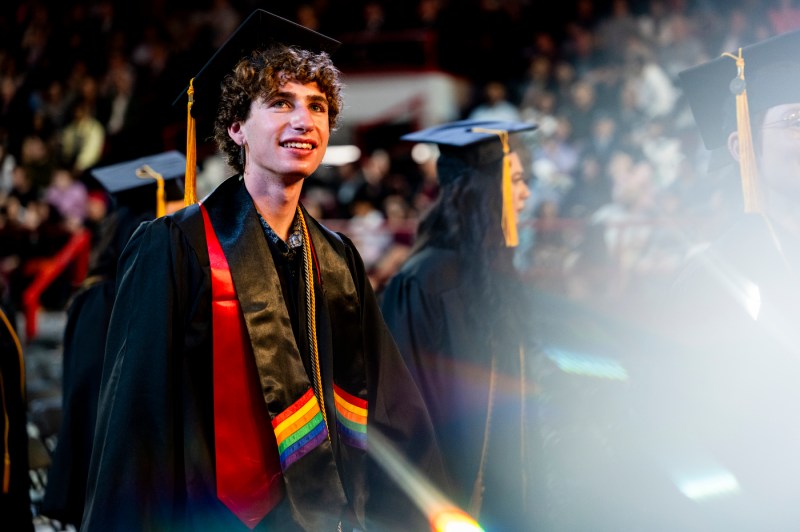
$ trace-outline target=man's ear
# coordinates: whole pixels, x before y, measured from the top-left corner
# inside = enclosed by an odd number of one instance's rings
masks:
[[[738,132],[734,131],[728,137],[727,145],[729,152],[735,161],[738,162],[740,161],[740,144],[739,139]]]
[[[228,133],[234,142],[240,146],[244,144],[244,133],[241,122],[237,121],[228,126]]]

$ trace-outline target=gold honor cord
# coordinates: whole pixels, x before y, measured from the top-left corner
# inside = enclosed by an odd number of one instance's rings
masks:
[[[137,177],[144,178],[151,178],[155,179],[157,183],[156,206],[156,217],[159,218],[166,214],[166,205],[164,185],[164,179],[162,175],[154,170],[148,165],[144,165],[137,169],[136,172]]]
[[[762,200],[759,185],[759,179],[752,137],[749,108],[744,72],[745,62],[739,47],[738,56],[728,53],[723,53],[722,56],[734,59],[737,67],[737,75],[731,83],[731,89],[736,97],[736,108],[737,130],[739,138],[739,162],[743,192],[745,213],[762,213]]]
[[[501,187],[502,191],[502,228],[506,247],[516,247],[518,244],[518,237],[516,213],[513,203],[510,162],[509,155],[510,151],[509,142],[509,135],[508,131],[482,128],[472,128],[473,132],[496,134],[500,139],[503,149],[503,162]]]
[[[303,264],[306,276],[306,285],[307,329],[309,345],[311,352],[312,378],[314,391],[319,403],[325,425],[328,432],[328,437],[330,441],[330,432],[326,414],[320,366],[316,330],[314,276],[313,260],[311,254],[311,240],[302,211],[298,205],[297,211],[303,232]]]
[[[184,204],[187,206],[197,203],[196,182],[196,122],[191,112],[194,104],[194,89],[193,84],[194,78],[191,78],[187,94],[188,94],[187,113],[187,128],[186,151],[186,163],[184,193]]]
[[[496,384],[497,380],[496,356],[492,355],[491,362],[490,376],[485,425],[478,472],[474,484],[468,508],[469,513],[474,519],[479,520],[485,486],[484,485],[484,473],[486,464],[488,457],[488,451],[490,439],[491,423],[494,406]]]
[[[9,420],[5,395],[5,384],[1,373],[0,376],[0,399],[2,399],[2,406],[4,422],[4,427],[3,442],[4,446],[3,467],[3,476],[2,493],[7,494],[10,489],[10,480],[11,460],[8,442],[10,429]],[[4,311],[0,308],[0,318],[7,329],[15,345],[17,352],[20,370],[20,388],[23,400],[25,400],[25,369],[23,353],[21,343]]]

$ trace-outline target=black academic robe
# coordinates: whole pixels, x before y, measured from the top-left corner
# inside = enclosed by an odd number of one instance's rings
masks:
[[[694,435],[737,481],[741,496],[725,504],[707,505],[716,522],[731,529],[796,529],[800,520],[800,353],[800,240],[780,231],[771,232],[765,217],[747,214],[707,248],[692,258],[676,280],[665,315],[675,341],[683,352],[682,402],[687,404],[683,416],[682,429]]]
[[[116,298],[109,328],[97,423],[82,530],[247,530],[216,497],[215,476],[210,265],[201,209],[195,205],[139,227],[121,257]],[[333,384],[368,402],[367,434],[380,432],[423,474],[441,475],[441,464],[427,410],[384,323],[358,253],[348,238],[330,232],[305,214],[319,269],[315,281],[317,336],[327,418],[335,421]],[[298,361],[307,347],[296,345],[280,283],[258,215],[241,179],[234,177],[225,181],[203,201],[228,262],[254,356],[267,408],[273,418],[292,404],[301,391],[311,389],[305,361]],[[334,422],[328,424],[330,439],[284,470],[285,497],[256,528],[260,530],[333,530],[342,516],[369,530],[425,530],[424,521],[371,457],[344,443]],[[305,327],[305,312],[300,311],[300,324]]]
[[[34,531],[31,510],[27,424],[27,403],[25,395],[25,369],[22,348],[16,333],[16,319],[11,306],[0,304],[0,407],[2,411],[0,418],[0,449],[3,461],[0,467],[0,522],[6,530]]]
[[[507,338],[506,346],[499,351],[489,346],[486,324],[476,323],[469,310],[469,295],[476,289],[466,281],[460,259],[454,251],[430,247],[410,257],[381,293],[381,310],[404,358],[418,384],[429,407],[452,486],[444,488],[449,497],[464,510],[468,509],[482,455],[488,408],[492,354],[496,355],[496,385],[484,474],[484,489],[479,521],[488,530],[523,530],[525,521],[526,431],[532,430],[525,408],[532,389],[524,370],[524,354],[521,361],[519,347],[524,340]],[[524,289],[510,280],[503,294],[497,294],[508,305],[515,305],[514,293]],[[518,308],[510,315],[523,316],[525,311]]]

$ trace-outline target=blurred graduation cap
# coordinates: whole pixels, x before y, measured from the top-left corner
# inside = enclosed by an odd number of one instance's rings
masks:
[[[511,150],[510,135],[536,130],[538,125],[526,122],[487,120],[461,120],[440,125],[404,135],[400,138],[406,141],[436,144],[440,153],[437,163],[437,171],[440,182],[445,184],[459,178],[470,168],[479,168],[503,160],[501,181],[503,204],[502,225],[506,246],[514,248],[518,243],[516,212],[513,206],[509,154]]]
[[[779,35],[739,49],[734,53],[726,53],[711,61],[680,72],[679,79],[706,148],[712,151],[712,167],[721,166],[723,156],[728,163],[732,160],[727,151],[727,139],[731,132],[738,131],[740,147],[740,167],[746,212],[760,212],[760,193],[750,123],[755,116],[773,106],[800,101],[800,30]]]
[[[123,203],[137,210],[146,210],[155,209],[156,217],[164,216],[167,199],[174,200],[180,199],[184,192],[179,179],[184,176],[186,169],[186,159],[179,151],[173,150],[167,152],[145,156],[132,160],[92,169],[90,173],[108,193],[115,197],[118,203]]]
[[[189,84],[174,101],[173,106],[188,96],[187,121],[187,134],[186,205],[196,202],[195,182],[196,152],[196,138],[198,133],[203,140],[211,137],[221,90],[221,84],[226,75],[232,72],[239,61],[256,50],[265,49],[274,44],[283,44],[319,52],[333,53],[340,45],[338,41],[262,9],[256,9],[245,19],[194,77]]]

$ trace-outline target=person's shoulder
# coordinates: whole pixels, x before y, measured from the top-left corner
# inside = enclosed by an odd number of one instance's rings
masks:
[[[128,253],[133,249],[137,249],[139,253],[149,248],[160,248],[164,246],[173,246],[180,242],[194,247],[204,242],[204,223],[199,209],[199,205],[195,204],[184,208],[174,213],[141,222],[131,236],[125,247]]]
[[[398,280],[402,279],[408,282],[417,282],[431,291],[444,292],[460,286],[460,274],[461,268],[458,254],[454,250],[432,247],[427,247],[412,255],[401,267],[395,276]]]

